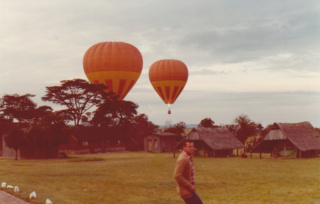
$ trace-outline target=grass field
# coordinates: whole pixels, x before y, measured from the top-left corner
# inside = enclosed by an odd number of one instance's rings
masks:
[[[112,153],[83,155],[74,155],[67,159],[41,160],[26,160],[0,159],[0,182],[6,182],[10,185],[19,186],[21,192],[15,193],[11,190],[5,190],[28,201],[28,195],[33,191],[37,191],[37,199],[31,202],[44,204],[47,198],[51,199],[54,204],[74,204],[119,203],[142,204],[146,203],[155,204],[178,204],[183,203],[176,191],[176,184],[173,178],[173,173],[175,162],[172,154],[164,153],[147,153],[141,152]],[[196,172],[196,190],[205,204],[216,203],[297,203],[320,203],[320,158],[304,159],[259,159],[257,154],[252,158],[243,159],[239,157],[229,158],[195,158]]]

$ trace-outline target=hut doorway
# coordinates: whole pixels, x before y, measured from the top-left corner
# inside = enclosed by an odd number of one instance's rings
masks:
[[[152,141],[153,140],[149,139],[147,141],[147,150],[148,152],[152,152]]]

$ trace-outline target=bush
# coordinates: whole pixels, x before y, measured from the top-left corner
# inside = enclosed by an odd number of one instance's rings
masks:
[[[247,151],[247,152],[252,150],[252,147],[257,143],[261,141],[262,137],[261,135],[256,135],[258,136],[252,136],[248,137],[248,138],[245,142],[245,151]]]

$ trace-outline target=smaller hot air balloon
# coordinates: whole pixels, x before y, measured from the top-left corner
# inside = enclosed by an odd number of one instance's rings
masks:
[[[186,65],[182,62],[178,60],[172,59],[165,59],[154,62],[151,66],[149,70],[149,78],[152,85],[155,90],[164,102],[166,105],[167,103],[169,107],[168,114],[171,114],[170,105],[174,103],[182,91],[188,79],[188,70]]]

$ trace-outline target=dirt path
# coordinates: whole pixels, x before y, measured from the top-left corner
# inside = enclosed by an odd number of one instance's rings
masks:
[[[30,204],[30,203],[15,197],[11,195],[10,194],[3,191],[0,191],[0,204]]]

